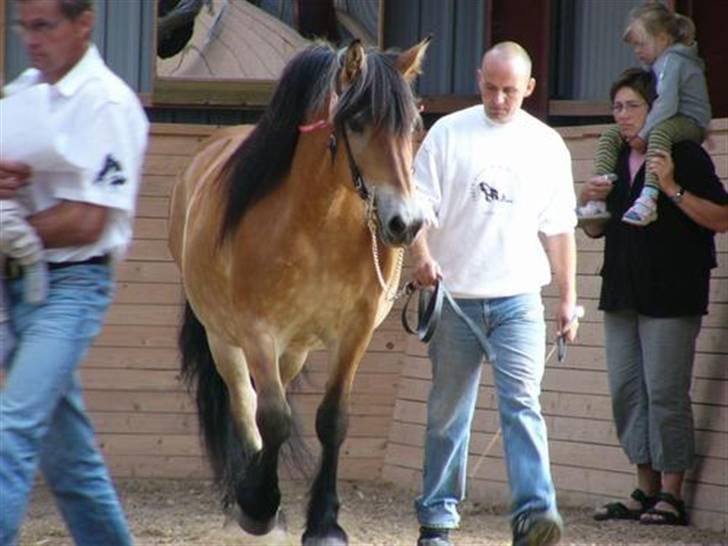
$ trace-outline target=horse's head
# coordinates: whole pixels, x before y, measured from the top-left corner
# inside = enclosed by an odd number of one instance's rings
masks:
[[[358,41],[353,42],[342,54],[337,82],[339,100],[335,106],[333,123],[336,133],[343,140],[354,185],[362,197],[373,201],[380,237],[385,244],[392,246],[410,245],[423,224],[423,210],[417,197],[412,178],[413,148],[413,133],[420,127],[421,121],[410,83],[419,72],[430,37],[406,51],[401,53],[366,52]]]

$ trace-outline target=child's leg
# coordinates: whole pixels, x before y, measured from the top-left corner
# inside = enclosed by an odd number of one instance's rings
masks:
[[[704,130],[688,117],[677,115],[657,125],[650,133],[648,138],[647,163],[660,152],[671,153],[673,143],[684,140],[693,140],[699,143],[703,140]],[[646,226],[657,219],[657,201],[659,194],[659,184],[656,176],[647,169],[645,183],[640,195],[623,217],[623,221],[638,226]]]
[[[685,116],[677,115],[656,126],[650,133],[648,138],[647,157],[647,163],[659,152],[671,153],[673,144],[680,141],[691,140],[699,144],[703,141],[705,132],[703,128],[697,125],[694,120]],[[641,195],[656,200],[659,194],[659,186],[656,175],[648,170],[645,177],[645,183]]]
[[[593,169],[594,175],[605,175],[614,172],[619,154],[622,144],[622,139],[618,127],[615,125],[606,130],[599,138]]]
[[[595,175],[603,176],[612,175],[615,169],[622,142],[621,136],[617,126],[612,126],[605,131],[599,138],[593,169]],[[579,219],[579,226],[587,222],[607,220],[610,216],[607,210],[605,201],[589,201],[585,205],[577,207],[577,215]]]

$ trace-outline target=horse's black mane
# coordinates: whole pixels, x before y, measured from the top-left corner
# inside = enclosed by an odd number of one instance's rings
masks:
[[[272,191],[283,179],[291,165],[301,126],[314,114],[326,110],[330,92],[335,92],[341,54],[327,44],[316,44],[296,55],[285,68],[271,102],[253,131],[230,157],[223,169],[221,180],[223,191],[227,197],[220,235],[222,241],[235,230],[246,209]],[[365,68],[351,86],[339,97],[334,116],[334,126],[340,132],[346,123],[354,131],[371,126],[378,127],[399,135],[410,132],[419,116],[411,89],[396,67],[396,53],[368,51]]]

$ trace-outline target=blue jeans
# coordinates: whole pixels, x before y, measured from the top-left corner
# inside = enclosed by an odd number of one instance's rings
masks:
[[[125,546],[133,544],[129,528],[101,454],[96,445],[93,427],[86,414],[78,372],[90,344],[101,328],[106,311],[111,301],[112,285],[110,269],[104,265],[78,265],[49,271],[50,288],[47,303],[34,305],[23,302],[23,278],[8,282],[12,319],[17,337],[15,351],[7,361],[8,373],[0,397],[0,546],[15,545],[36,472],[40,468],[77,545],[82,546]]]
[[[487,356],[474,335],[462,319],[457,316],[448,303],[444,302],[442,316],[429,347],[433,378],[428,404],[422,495],[417,498],[415,505],[419,523],[424,526],[440,528],[455,528],[460,523],[456,505],[465,497],[467,461],[470,432],[480,382],[482,358],[488,357],[493,365],[508,476],[512,498],[512,518],[524,512],[541,512],[557,515],[555,492],[550,472],[546,428],[539,403],[540,385],[544,370],[545,326],[540,293],[492,299],[456,299],[458,304],[466,315],[481,328],[489,343]]]

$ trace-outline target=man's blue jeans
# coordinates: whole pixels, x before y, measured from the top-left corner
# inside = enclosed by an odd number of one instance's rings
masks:
[[[473,333],[446,301],[443,306],[442,316],[429,347],[433,373],[432,389],[429,395],[422,494],[415,503],[419,523],[424,526],[440,528],[455,528],[460,523],[456,505],[465,497],[467,460],[471,426],[480,382],[483,356],[488,356],[493,366],[508,477],[512,496],[513,517],[525,512],[542,512],[557,515],[555,492],[550,472],[546,428],[541,412],[539,400],[541,379],[544,371],[545,327],[541,297],[536,293],[501,298],[485,299],[456,299],[457,303],[471,320],[481,328],[489,343],[487,355]]]
[[[36,472],[40,467],[77,546],[126,546],[132,544],[132,538],[101,454],[96,445],[92,425],[87,417],[79,380],[78,369],[94,337],[98,334],[111,299],[112,285],[110,269],[105,265],[76,265],[51,271],[48,301],[42,305],[24,304],[22,278],[8,282],[13,322],[18,343],[8,363],[8,374],[0,395],[0,546],[15,545]]]

